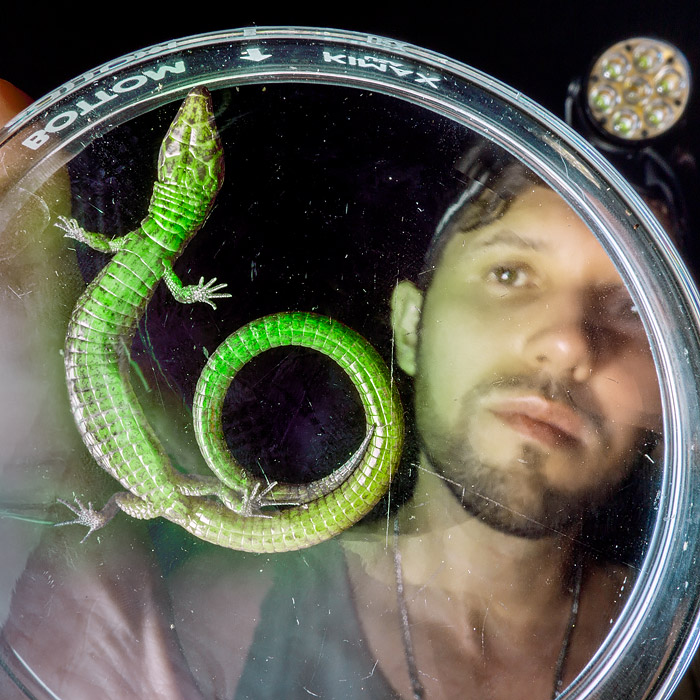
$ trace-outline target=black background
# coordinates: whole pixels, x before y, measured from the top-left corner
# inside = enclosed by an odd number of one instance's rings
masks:
[[[612,43],[632,36],[649,35],[673,42],[686,55],[695,74],[700,74],[700,3],[696,0],[617,2],[597,0],[593,2],[502,2],[424,3],[417,9],[407,3],[372,3],[347,1],[310,6],[305,3],[289,3],[281,11],[266,3],[211,5],[205,2],[151,6],[147,3],[53,3],[49,6],[15,2],[0,15],[0,74],[36,99],[73,77],[108,60],[143,47],[182,36],[252,25],[287,25],[331,27],[383,35],[437,51],[479,69],[513,86],[561,117],[566,90],[571,79],[585,73],[594,57]],[[696,90],[684,121],[665,145],[686,151],[695,158],[700,151],[700,114]],[[696,269],[700,260],[700,248],[692,239],[687,251],[688,262]],[[688,177],[686,196],[695,203],[695,179]]]
[[[500,2],[426,3],[416,9],[400,3],[350,2],[346,1],[309,8],[306,3],[288,3],[288,9],[275,11],[263,1],[247,9],[233,3],[207,8],[208,3],[185,3],[178,8],[163,4],[167,9],[152,9],[148,3],[96,3],[83,7],[78,3],[52,3],[50,7],[13,2],[11,10],[4,9],[0,29],[0,76],[15,83],[36,98],[80,73],[113,58],[154,43],[198,33],[254,25],[299,25],[337,28],[379,34],[435,50],[484,71],[518,89],[559,115],[568,80],[585,71],[592,58],[611,43],[636,35],[650,35],[671,41],[683,51],[696,71],[700,68],[700,4],[695,0],[661,2],[657,0],[573,2]],[[696,99],[689,119],[698,120]]]

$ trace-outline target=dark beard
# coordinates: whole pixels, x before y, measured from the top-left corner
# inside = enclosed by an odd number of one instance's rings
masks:
[[[473,453],[468,454],[469,473],[460,483],[450,476],[452,469],[432,456],[421,439],[421,451],[435,473],[442,477],[451,492],[466,511],[494,529],[506,534],[533,539],[569,533],[585,514],[598,507],[611,496],[611,488],[600,488],[593,494],[589,493],[576,495],[560,493],[548,487],[542,478],[531,475],[531,489],[539,492],[538,507],[529,509],[529,513],[522,506],[522,499],[514,495],[513,476],[479,460]],[[538,463],[542,461],[543,455],[527,445],[523,450],[523,456],[536,472]],[[460,463],[465,464],[465,457],[463,448]]]
[[[631,459],[616,472],[614,480],[597,483],[594,487],[575,493],[552,488],[546,479],[542,465],[547,455],[532,445],[524,445],[518,460],[523,464],[522,468],[504,470],[477,455],[465,435],[445,435],[416,407],[416,418],[420,451],[434,472],[444,479],[446,484],[465,510],[496,530],[512,535],[533,539],[568,533],[582,521],[583,516],[595,511],[611,497],[617,486],[627,475]],[[525,387],[541,394],[549,399],[570,403],[576,410],[584,414],[602,436],[607,431],[598,415],[575,404],[572,398],[573,392],[554,382],[519,376],[504,378],[496,383],[485,383],[474,388],[473,395],[465,398],[465,406],[471,405],[472,396],[478,396],[497,385],[501,387]]]

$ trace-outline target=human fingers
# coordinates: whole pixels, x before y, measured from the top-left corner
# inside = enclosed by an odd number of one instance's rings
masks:
[[[4,125],[14,116],[28,106],[32,101],[30,97],[25,93],[17,88],[6,80],[0,79],[0,126]]]

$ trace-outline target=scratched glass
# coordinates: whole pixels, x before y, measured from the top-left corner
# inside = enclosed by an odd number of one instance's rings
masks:
[[[6,176],[0,191],[1,459],[0,687],[2,698],[102,696],[195,698],[514,697],[657,697],[670,693],[693,643],[697,584],[689,568],[698,547],[692,501],[698,485],[690,436],[699,411],[692,398],[697,357],[695,294],[667,236],[632,190],[575,136],[534,105],[485,76],[428,52],[374,37],[311,30],[259,29],[195,38],[145,50],[84,75],[34,106],[0,137]],[[269,315],[256,358],[246,358],[221,401],[223,445],[262,486],[258,490],[210,487],[212,476],[197,442],[214,424],[196,428],[204,398],[197,381],[229,334]],[[223,156],[226,177],[207,197],[212,207],[201,229],[162,193],[184,192],[189,206],[205,197],[158,167],[158,151],[188,90],[208,85],[221,148],[200,151],[187,130],[165,145],[164,163],[199,163]],[[388,494],[370,488],[369,515],[336,537],[312,546],[299,532],[326,540],[326,522],[346,521],[331,505],[325,478],[343,464],[375,466],[395,445],[402,416],[405,426],[403,454]],[[360,334],[382,360],[370,369],[313,348],[355,343],[349,330],[330,337],[328,317]],[[140,500],[121,500],[118,516],[89,535],[82,524],[53,528],[127,488]],[[278,482],[320,483],[321,502],[270,506]],[[312,312],[302,323],[309,347],[290,345],[278,326],[293,312]],[[170,250],[155,243],[174,215],[194,237]],[[137,309],[140,295],[150,300],[134,314],[134,336],[109,326],[117,310]],[[403,410],[378,414],[366,393],[384,376],[390,389],[376,395]],[[77,382],[71,374],[84,355],[86,374]],[[205,288],[218,296],[183,304]],[[162,264],[175,251],[175,278]],[[147,214],[161,223],[138,226]]]

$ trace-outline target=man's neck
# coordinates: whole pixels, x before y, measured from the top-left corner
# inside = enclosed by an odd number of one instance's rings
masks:
[[[445,482],[431,470],[423,466],[412,499],[399,512],[399,537],[394,545],[393,520],[354,528],[343,536],[356,606],[370,647],[396,690],[404,697],[411,697],[407,657],[403,640],[409,629],[415,657],[415,671],[425,684],[428,698],[462,697],[467,690],[483,697],[514,697],[526,686],[533,697],[549,697],[555,680],[554,670],[569,628],[574,597],[569,586],[571,541],[561,534],[535,540],[506,534],[491,528],[466,511]],[[590,644],[576,646],[576,659],[569,659],[567,674],[578,672],[603,636],[596,628]],[[402,628],[397,610],[402,598],[406,605],[409,625]]]
[[[503,533],[487,525],[466,511],[442,478],[428,467],[421,467],[413,497],[401,510],[399,517],[399,550],[401,555],[402,575],[406,585],[419,587],[428,585],[470,608],[489,609],[489,601],[498,600],[500,608],[507,610],[511,625],[516,612],[523,624],[569,595],[563,582],[570,571],[571,540],[564,534],[532,539]],[[387,566],[393,538],[393,525],[381,530],[375,525],[375,532],[367,542],[347,542],[346,548],[360,555],[367,573],[385,581],[388,586],[394,570]]]
[[[486,524],[465,510],[443,479],[429,468],[422,466],[412,500],[403,508],[399,517],[400,547],[404,579],[407,584],[421,585],[427,581],[458,598],[469,597],[473,602],[497,599],[508,608],[511,622],[514,611],[522,607],[531,612],[542,610],[565,594],[562,577],[570,568],[571,540],[562,534],[534,539],[504,533]]]

